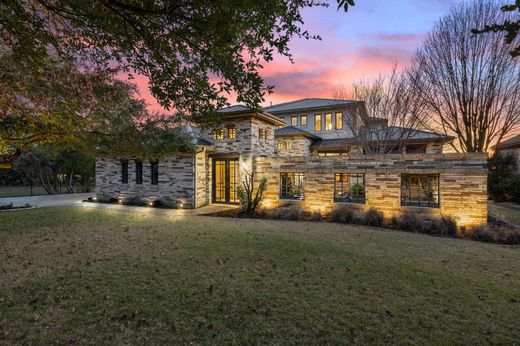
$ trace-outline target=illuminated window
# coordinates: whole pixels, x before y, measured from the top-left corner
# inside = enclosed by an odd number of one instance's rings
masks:
[[[321,114],[315,114],[315,118],[314,129],[316,131],[321,131]]]
[[[222,140],[224,138],[224,134],[223,129],[215,129],[214,132],[214,139],[218,140]]]
[[[406,206],[433,207],[439,207],[439,175],[431,174],[402,174],[401,179],[401,205]]]
[[[277,149],[280,150],[284,148],[284,143],[280,142],[278,142],[277,145]]]
[[[159,181],[159,169],[158,171],[159,166],[159,162],[157,161],[151,161],[151,184],[154,185],[158,185]]]
[[[302,115],[300,118],[300,125],[302,126],[306,126],[307,124],[307,115]]]
[[[123,184],[128,184],[128,169],[129,165],[128,160],[122,160],[121,163],[121,180]]]
[[[227,136],[229,139],[233,139],[236,138],[236,129],[234,128],[228,128],[227,131]]]
[[[340,130],[343,129],[343,113],[339,112],[336,112],[335,115],[335,125],[336,130]]]
[[[364,174],[355,174],[335,173],[334,192],[334,201],[337,202],[361,203],[365,203],[365,189]]]
[[[291,119],[291,126],[297,126],[298,124],[298,117],[296,116],[292,116]]]
[[[280,199],[300,199],[298,200],[304,199],[304,173],[280,173]]]
[[[331,131],[332,129],[332,114],[330,113],[326,113],[325,116],[325,130],[327,131]]]
[[[285,142],[285,149],[291,149],[292,147],[292,143],[290,142]]]
[[[263,139],[265,138],[265,134],[264,129],[259,129],[258,135],[259,133],[259,139]]]
[[[143,178],[143,166],[142,161],[137,160],[136,159],[135,164],[136,183],[137,184],[142,184]]]

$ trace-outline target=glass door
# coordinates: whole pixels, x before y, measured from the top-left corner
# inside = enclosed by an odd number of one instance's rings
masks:
[[[238,159],[220,158],[216,159],[213,159],[213,203],[237,204],[239,201],[236,191],[239,183],[239,164]]]

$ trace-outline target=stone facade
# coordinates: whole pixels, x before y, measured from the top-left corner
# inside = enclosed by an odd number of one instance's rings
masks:
[[[365,178],[365,203],[361,205],[351,205],[355,208],[367,209],[374,207],[384,212],[386,218],[390,218],[408,210],[427,215],[449,215],[454,217],[460,226],[469,227],[487,222],[487,156],[483,154],[412,154],[408,155],[386,155],[323,157],[284,157],[265,159],[261,158],[255,159],[257,170],[256,178],[258,182],[265,177],[268,182],[264,202],[265,207],[275,207],[285,204],[299,204],[306,209],[330,212],[338,203],[334,203],[334,173],[363,173]],[[413,207],[401,206],[401,177],[402,173],[419,174],[434,174],[439,176],[440,204],[439,208]],[[305,197],[304,201],[279,200],[280,173],[295,172],[304,173],[304,183]]]
[[[311,155],[310,147],[313,141],[305,136],[291,136],[289,137],[277,137],[276,142],[277,146],[276,153],[279,156],[307,156]],[[282,147],[278,149],[278,143],[281,143]]]

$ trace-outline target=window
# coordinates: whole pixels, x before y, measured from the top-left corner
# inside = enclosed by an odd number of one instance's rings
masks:
[[[299,200],[304,199],[304,173],[280,173],[280,199],[294,199]]]
[[[136,177],[136,184],[142,184],[143,180],[143,165],[141,161],[137,160],[135,161]]]
[[[330,113],[326,113],[325,116],[325,130],[327,131],[331,131],[332,129],[332,114]]]
[[[121,182],[124,184],[128,184],[128,166],[129,168],[128,160],[122,160],[121,163]]]
[[[292,149],[292,143],[290,142],[285,142],[285,149]]]
[[[159,162],[157,161],[151,161],[151,184],[154,185],[158,185],[159,179],[159,169],[158,171],[159,166]]]
[[[214,139],[218,140],[222,140],[224,138],[224,134],[223,129],[215,129],[214,132]]]
[[[334,190],[334,202],[365,203],[365,189],[364,174],[355,174],[335,173]]]
[[[302,115],[300,118],[300,125],[302,126],[306,126],[307,124],[307,115]]]
[[[298,124],[298,117],[296,116],[292,116],[291,119],[291,126],[297,126]]]
[[[439,175],[429,174],[402,174],[401,179],[401,205],[406,206],[433,207],[439,207]]]
[[[269,135],[269,129],[265,129],[264,132],[265,137],[264,135],[264,137],[267,142]]]
[[[416,144],[414,145],[406,145],[406,153],[409,154],[415,154],[426,153],[426,144]]]
[[[261,139],[265,138],[264,129],[259,129],[258,135],[259,133],[259,139]]]
[[[236,130],[233,126],[233,128],[227,128],[227,135],[228,139],[235,139],[236,137]]]
[[[314,129],[316,131],[321,131],[321,114],[315,114],[315,118]]]
[[[284,148],[284,143],[282,142],[277,142],[277,149],[280,150]]]
[[[336,130],[342,130],[343,128],[343,113],[341,112],[336,112],[335,115],[335,125]]]

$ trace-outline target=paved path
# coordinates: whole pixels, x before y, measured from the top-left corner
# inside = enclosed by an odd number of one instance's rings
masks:
[[[48,207],[71,206],[115,210],[126,212],[131,212],[154,213],[162,215],[181,216],[198,215],[212,213],[232,208],[236,208],[238,206],[220,205],[209,205],[201,208],[193,209],[166,209],[142,207],[130,206],[114,204],[95,203],[81,202],[89,197],[93,197],[94,193],[87,193],[85,194],[72,194],[54,195],[36,196],[0,198],[0,205],[13,203],[14,206],[22,206],[28,203],[35,207]]]

